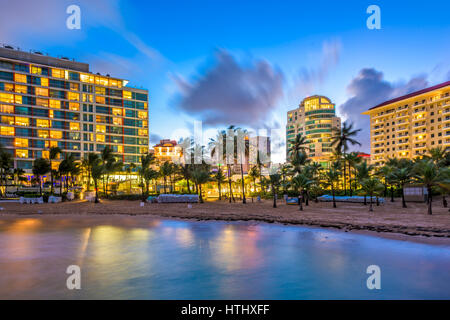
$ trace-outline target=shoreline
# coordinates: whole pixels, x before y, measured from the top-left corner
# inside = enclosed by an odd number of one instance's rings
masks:
[[[328,229],[332,229],[343,232],[348,232],[390,239],[437,245],[450,245],[450,214],[431,216],[420,215],[419,217],[434,223],[412,223],[413,215],[404,217],[402,213],[398,214],[399,221],[392,221],[391,215],[379,217],[376,212],[369,214],[362,211],[360,206],[351,205],[345,207],[341,204],[340,210],[345,212],[346,216],[335,212],[335,216],[330,217],[331,213],[314,212],[310,209],[330,210],[322,205],[315,208],[311,206],[303,211],[298,211],[298,206],[290,206],[280,203],[278,209],[270,208],[270,203],[257,204],[253,203],[245,204],[212,203],[196,204],[189,210],[185,204],[147,204],[143,207],[139,206],[140,201],[104,201],[100,204],[94,204],[80,201],[58,204],[24,205],[4,204],[4,209],[0,213],[0,222],[5,220],[21,218],[33,218],[46,219],[52,217],[62,221],[66,218],[73,220],[80,217],[89,217],[90,223],[94,220],[99,220],[103,223],[116,223],[121,218],[136,227],[145,220],[133,218],[171,219],[185,221],[247,222]],[[352,215],[356,208],[358,216],[352,221],[344,218],[349,214]],[[433,220],[444,221],[436,226]],[[134,221],[128,221],[132,216]],[[344,208],[350,208],[347,212]]]

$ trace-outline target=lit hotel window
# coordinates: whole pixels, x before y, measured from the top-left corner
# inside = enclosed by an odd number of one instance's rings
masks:
[[[80,110],[80,106],[79,103],[71,103],[73,102],[69,103],[69,109],[74,111],[78,111]]]
[[[123,98],[128,99],[132,99],[132,93],[129,91],[123,91]]]
[[[116,116],[122,116],[122,109],[118,108],[112,108],[112,114]]]
[[[0,93],[0,101],[3,102],[10,103],[14,103],[14,96],[15,95],[11,94]]]
[[[56,69],[52,69],[52,76],[56,78],[64,78],[65,76],[64,70]]]
[[[96,141],[99,142],[105,142],[105,135],[97,134],[96,137]]]
[[[62,139],[62,131],[58,131],[52,130],[50,132],[50,137],[53,139]]]
[[[15,73],[14,76],[14,81],[17,82],[23,83],[27,83],[27,79],[26,75],[19,74]]]
[[[36,74],[40,74],[38,75],[42,74],[42,69],[39,67],[32,66],[31,69],[31,73]]]
[[[77,131],[81,130],[80,129],[80,124],[75,122],[71,122],[70,125],[70,130]]]
[[[41,119],[36,119],[36,125],[37,127],[48,128],[50,127],[50,124],[49,120]],[[17,123],[17,119],[16,117],[16,121]]]
[[[118,118],[114,117],[113,120],[113,124],[118,125],[122,125],[123,121],[122,122],[122,118]]]
[[[15,88],[15,92],[18,93],[26,94],[27,92],[27,86],[21,85],[16,85]]]
[[[57,100],[50,99],[50,108],[60,109],[61,107],[61,101]]]
[[[29,124],[29,118],[20,117],[16,117],[15,120],[15,125],[24,126],[28,126]]]
[[[49,82],[48,79],[49,78],[41,78],[41,86],[49,87],[48,86]]]
[[[94,83],[95,80],[93,75],[84,74],[80,74],[80,80],[83,82]]]
[[[138,117],[141,119],[147,119],[148,116],[147,112],[141,111],[138,112]]]
[[[138,135],[141,136],[147,136],[148,133],[147,129],[139,129],[138,131]]]
[[[68,100],[75,101],[79,101],[80,99],[80,95],[77,93],[72,92],[68,92]]]
[[[0,129],[0,133],[1,135],[14,136],[15,132],[14,127],[9,127],[1,126]]]
[[[0,112],[5,113],[14,113],[14,106],[10,105],[0,105]]]
[[[43,99],[37,98],[36,100],[36,104],[37,106],[48,107],[48,101],[47,99]]]
[[[106,104],[105,103],[105,97],[97,96],[96,97],[96,103]]]
[[[1,116],[1,123],[5,124],[14,125],[14,117],[12,116]]]
[[[14,86],[13,84],[5,83],[4,84],[4,91],[6,91],[13,92],[14,90]],[[25,86],[25,90],[26,92],[26,88]],[[18,86],[17,84],[16,87]]]
[[[48,89],[40,88],[35,88],[36,91],[35,92],[37,96],[48,96]]]
[[[37,136],[41,138],[48,138],[49,136],[49,132],[46,130],[37,130]]]
[[[96,128],[96,132],[99,133],[105,133],[106,131],[106,126],[102,125],[97,125]]]
[[[14,98],[14,102],[17,104],[22,104],[22,96],[19,95],[15,95]]]
[[[28,150],[17,149],[16,152],[16,157],[21,158],[28,158]]]
[[[15,141],[15,146],[18,147],[28,147],[28,139],[18,138],[16,138]]]

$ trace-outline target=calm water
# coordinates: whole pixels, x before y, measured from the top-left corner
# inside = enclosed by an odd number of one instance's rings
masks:
[[[428,245],[383,239],[331,230],[263,224],[208,222],[191,222],[164,220],[140,219],[139,223],[131,217],[112,225],[58,219],[46,220],[27,218],[10,221],[0,221],[0,298],[52,298],[159,299],[380,299],[393,298],[408,299],[427,298],[450,299],[450,247]],[[66,267],[73,264],[81,266],[82,290],[66,290]],[[381,290],[368,290],[366,286],[366,267],[374,264],[381,267]]]

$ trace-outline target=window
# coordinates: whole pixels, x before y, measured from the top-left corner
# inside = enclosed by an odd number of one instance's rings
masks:
[[[49,86],[49,83],[48,78],[41,78],[41,86],[49,87],[47,86]]]
[[[49,89],[40,88],[36,87],[35,89],[36,91],[36,95],[41,96],[47,96],[49,95],[48,90]]]
[[[62,131],[58,131],[52,130],[50,132],[50,137],[53,139],[62,139],[63,132]]]
[[[18,147],[28,147],[28,139],[18,138],[16,138],[15,141],[15,146]]]
[[[28,150],[17,149],[16,152],[16,157],[21,158],[28,158]]]
[[[95,80],[96,84],[102,85],[104,86],[108,86],[108,78],[100,77],[95,77]]]
[[[102,125],[96,125],[96,132],[99,133],[105,133],[106,131],[106,126]]]
[[[69,108],[70,110],[79,111],[80,109],[80,107],[79,103],[75,103],[71,102],[69,104]]]
[[[65,73],[64,70],[58,69],[52,69],[52,76],[56,78],[63,78],[65,77]]]
[[[116,116],[122,116],[122,109],[118,108],[112,108],[112,114]]]
[[[57,100],[50,99],[49,104],[50,108],[60,109],[61,107],[61,101]]]
[[[21,85],[16,85],[15,88],[15,92],[18,93],[26,94],[27,92],[27,86]]]
[[[5,124],[14,125],[14,117],[12,116],[1,116],[1,123]]]
[[[141,119],[147,119],[148,116],[147,112],[141,111],[138,112],[138,117]]]
[[[29,118],[20,117],[16,117],[15,120],[15,125],[24,126],[29,126]]]
[[[14,103],[14,95],[12,94],[0,93],[0,101],[3,102],[10,103]]]
[[[68,92],[68,100],[77,101],[81,100],[80,99],[80,95],[77,93],[72,92]]]
[[[105,142],[105,135],[99,134],[97,134],[96,137],[96,141],[99,142]]]
[[[23,83],[27,83],[27,79],[26,75],[19,74],[15,73],[14,76],[14,81],[17,82]]]
[[[0,105],[0,112],[3,113],[14,113],[14,106],[10,105]]]
[[[48,138],[49,136],[49,131],[47,130],[37,130],[37,136],[41,138]]]
[[[36,119],[36,127],[49,128],[50,126],[50,122],[49,120],[41,119]]]
[[[38,75],[42,74],[42,68],[33,66],[31,68],[31,73],[36,74],[40,74]]]
[[[37,106],[48,107],[48,101],[47,99],[43,99],[37,98],[36,100],[36,104]]]
[[[95,77],[92,75],[84,74],[80,74],[80,80],[83,82],[94,83],[95,81]]]
[[[96,102],[98,103],[105,104],[105,97],[97,96],[96,97]]]
[[[14,98],[14,102],[17,104],[22,104],[22,96],[19,95],[15,95]]]
[[[122,125],[123,123],[122,118],[118,118],[114,117],[113,120],[113,124],[118,125]]]
[[[70,130],[79,131],[80,129],[80,124],[76,122],[70,122]]]
[[[146,129],[139,129],[138,131],[138,135],[141,136],[147,136],[148,134],[148,130]]]
[[[15,134],[15,132],[14,127],[9,127],[1,126],[0,129],[0,133],[1,135],[14,136]]]

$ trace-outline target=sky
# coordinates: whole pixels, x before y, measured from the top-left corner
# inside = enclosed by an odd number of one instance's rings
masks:
[[[10,44],[23,50],[39,50],[54,56],[65,56],[90,64],[90,71],[128,79],[132,85],[149,89],[149,119],[151,146],[163,138],[179,139],[193,131],[194,121],[201,121],[205,141],[219,129],[234,125],[251,130],[265,130],[285,136],[286,111],[296,108],[306,96],[316,94],[328,96],[336,105],[338,115],[362,129],[357,139],[363,144],[353,149],[370,153],[368,116],[360,115],[363,111],[383,101],[427,87],[450,79],[450,1],[391,1],[301,1],[205,0],[201,1],[79,0],[0,0],[0,43]],[[81,28],[71,30],[66,27],[66,8],[71,5],[78,5],[81,10]],[[371,14],[365,11],[372,4],[380,7],[381,29],[368,29],[366,22]],[[284,155],[283,142],[275,144],[281,148],[279,162]]]

